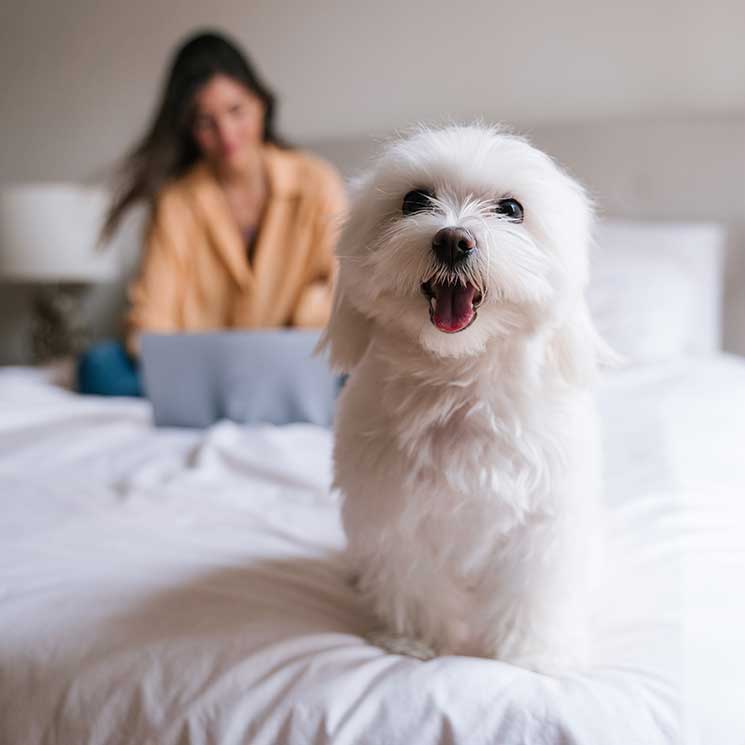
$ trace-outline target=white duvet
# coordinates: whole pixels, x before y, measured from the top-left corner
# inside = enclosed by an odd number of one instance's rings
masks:
[[[5,369],[0,378],[0,745],[156,744],[161,745],[444,743],[511,745],[744,745],[745,728],[745,363],[724,356],[612,373],[599,392],[606,431],[610,547],[606,581],[594,608],[598,660],[590,673],[554,679],[488,660],[452,657],[425,662],[386,654],[362,639],[374,623],[346,580],[337,502],[329,490],[331,434],[309,426],[246,429],[224,422],[205,432],[153,429],[146,402],[83,398],[54,387],[32,371]]]

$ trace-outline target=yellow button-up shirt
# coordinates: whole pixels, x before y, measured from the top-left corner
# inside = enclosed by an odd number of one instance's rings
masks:
[[[268,183],[267,200],[255,239],[251,264],[248,259],[248,247],[232,215],[225,194],[206,164],[200,162],[181,178],[166,187],[156,201],[146,235],[144,258],[139,276],[129,289],[131,309],[127,319],[127,347],[135,355],[139,331],[201,331],[230,328],[259,328],[289,326],[319,327],[325,324],[331,307],[331,284],[335,272],[334,249],[340,225],[346,209],[346,195],[341,179],[329,164],[307,153],[265,145],[262,152]]]

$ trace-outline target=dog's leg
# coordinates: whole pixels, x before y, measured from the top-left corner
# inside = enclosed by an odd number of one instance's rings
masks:
[[[379,647],[390,654],[410,656],[423,661],[429,660],[435,657],[436,653],[433,649],[423,642],[390,632],[383,630],[377,630],[371,632],[366,635],[367,640],[375,646]]]
[[[567,541],[549,558],[536,556],[535,560],[527,560],[511,568],[509,592],[496,588],[489,594],[490,600],[480,614],[491,619],[491,624],[483,628],[484,653],[499,660],[545,674],[554,675],[571,670],[584,669],[588,663],[587,586],[581,562],[581,552],[574,552]]]

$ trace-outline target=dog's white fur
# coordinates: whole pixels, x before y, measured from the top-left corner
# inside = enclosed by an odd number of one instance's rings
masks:
[[[582,665],[587,653],[586,617],[588,549],[596,536],[600,457],[591,387],[601,342],[593,329],[584,299],[592,214],[585,192],[548,157],[522,139],[495,128],[473,125],[421,130],[388,146],[370,172],[355,185],[351,212],[338,248],[340,267],[332,315],[323,340],[337,369],[352,372],[337,405],[334,481],[344,496],[343,521],[359,587],[392,634],[428,645],[435,653],[491,657],[549,673]],[[476,238],[477,250],[458,274],[486,293],[474,324],[456,334],[443,333],[431,323],[420,284],[441,269],[432,250],[432,236],[443,226],[463,226]],[[403,195],[422,186],[435,192],[434,210],[404,217],[401,210]],[[519,225],[495,214],[494,202],[509,196],[521,201],[525,221]]]

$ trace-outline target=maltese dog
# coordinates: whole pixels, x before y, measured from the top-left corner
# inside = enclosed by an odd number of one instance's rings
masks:
[[[333,366],[351,375],[339,399],[335,429],[335,484],[344,497],[342,516],[358,586],[386,629],[375,640],[386,649],[422,657],[450,654],[489,657],[549,674],[586,664],[589,551],[598,534],[600,452],[591,388],[598,357],[605,347],[592,326],[585,300],[592,212],[585,192],[548,157],[520,138],[497,129],[474,125],[421,130],[390,145],[354,189],[351,213],[338,246],[340,266],[331,318],[320,345],[329,348]]]

